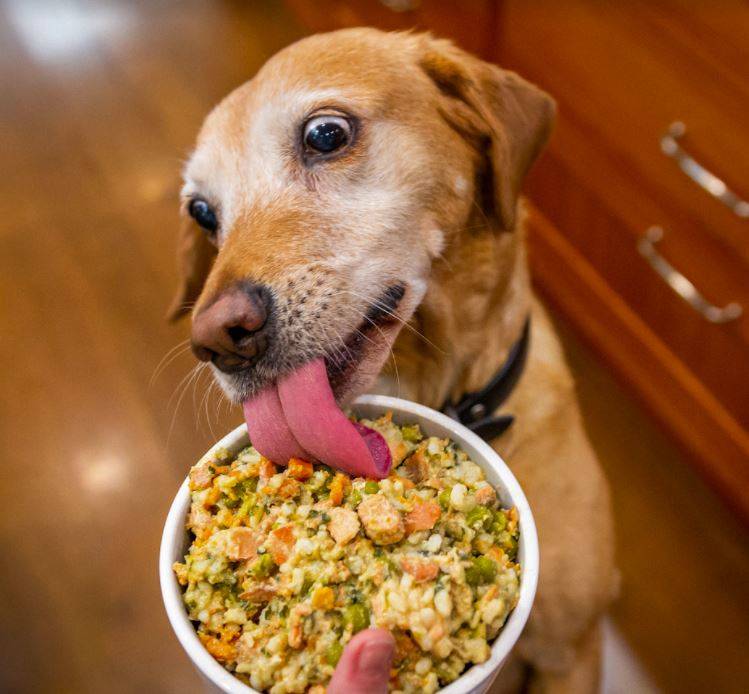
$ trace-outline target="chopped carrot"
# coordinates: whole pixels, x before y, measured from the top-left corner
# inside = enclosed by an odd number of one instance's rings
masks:
[[[269,479],[276,474],[278,471],[276,467],[269,459],[263,458],[260,464],[259,472],[259,476],[264,479]]]
[[[405,516],[405,526],[407,534],[421,530],[432,529],[442,513],[439,504],[432,500],[421,502],[416,502],[412,510]]]
[[[208,510],[215,505],[218,501],[221,495],[221,490],[215,486],[210,489],[205,498],[203,502],[203,507]]]
[[[289,557],[291,547],[294,545],[295,540],[292,525],[286,525],[271,531],[269,551],[274,562],[278,565],[283,564]]]
[[[207,634],[199,633],[199,638],[208,652],[217,660],[224,663],[236,660],[237,654],[237,650],[231,643],[227,643]]]
[[[312,596],[311,604],[313,608],[318,609],[329,610],[333,608],[335,596],[333,591],[330,587],[324,586],[315,590]]]
[[[297,480],[305,480],[310,478],[313,473],[313,464],[298,458],[290,458],[288,465],[288,475]]]
[[[439,572],[439,566],[434,562],[429,560],[406,556],[401,559],[401,566],[404,571],[414,577],[416,582],[421,582],[435,579]]]
[[[342,502],[345,488],[350,483],[348,475],[338,472],[335,476],[330,486],[330,501],[335,506],[339,506]]]

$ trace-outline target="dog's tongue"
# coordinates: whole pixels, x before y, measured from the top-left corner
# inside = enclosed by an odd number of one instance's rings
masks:
[[[277,463],[284,464],[293,456],[318,459],[322,462],[356,476],[379,478],[387,476],[392,462],[389,449],[384,439],[378,432],[359,424],[352,423],[338,407],[329,382],[323,358],[304,365],[283,379],[277,384],[244,403],[244,411],[252,443],[260,453]]]
[[[279,398],[276,385],[267,388],[255,397],[244,402],[243,407],[245,417],[251,442],[257,450],[272,461],[286,464],[291,457],[307,458],[306,454],[295,438],[287,424]]]

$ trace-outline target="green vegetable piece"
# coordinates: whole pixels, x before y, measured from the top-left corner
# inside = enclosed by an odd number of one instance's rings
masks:
[[[355,489],[349,494],[349,502],[351,503],[352,507],[356,508],[362,500],[362,496],[359,490]]]
[[[507,525],[507,518],[503,510],[499,510],[494,513],[494,517],[493,521],[491,525],[491,531],[496,535],[504,531]]]
[[[267,554],[261,554],[256,561],[252,572],[258,577],[265,577],[269,576],[275,564],[271,556]]]
[[[468,526],[476,529],[480,528],[487,528],[492,521],[492,514],[490,510],[483,506],[476,506],[466,514],[466,522]]]
[[[325,655],[325,659],[328,664],[332,666],[336,666],[342,654],[343,650],[343,646],[339,642],[335,642],[329,646],[326,650]]]
[[[471,560],[471,565],[465,569],[465,575],[466,581],[469,585],[476,586],[485,583],[489,583],[493,581],[496,576],[497,567],[494,561],[486,557],[476,557]]]
[[[515,561],[517,556],[518,546],[518,539],[513,536],[508,541],[506,544],[506,551],[508,556],[511,561]]]
[[[438,497],[438,501],[440,505],[443,510],[448,510],[450,506],[450,502],[451,488],[447,488],[439,493]]]
[[[400,429],[404,440],[410,442],[415,443],[419,441],[423,438],[418,424],[408,426],[404,426]]]
[[[245,492],[254,492],[257,490],[258,482],[258,478],[253,477],[245,479],[242,483]]]
[[[301,588],[300,595],[307,595],[311,588],[314,583],[314,580],[308,577],[305,577]]]
[[[379,485],[377,481],[371,480],[366,480],[364,487],[364,494],[376,494],[379,490]]]
[[[352,632],[356,633],[367,627],[370,621],[370,614],[368,609],[363,603],[355,603],[346,607],[343,612],[343,619],[345,626],[352,626]]]
[[[237,517],[244,517],[248,514],[255,504],[256,498],[255,494],[248,493],[239,509],[236,514]]]

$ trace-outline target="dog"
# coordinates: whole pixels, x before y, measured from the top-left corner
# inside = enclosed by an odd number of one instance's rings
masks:
[[[515,416],[514,425],[492,442],[522,484],[535,514],[541,546],[541,573],[536,602],[527,627],[493,691],[596,692],[599,683],[600,623],[615,586],[613,526],[608,486],[584,430],[571,376],[551,321],[531,290],[524,241],[524,205],[518,195],[525,175],[548,139],[556,112],[552,98],[517,75],[477,59],[447,41],[426,34],[388,33],[361,27],[304,38],[271,58],[252,80],[232,92],[206,118],[184,172],[180,258],[183,279],[170,313],[174,318],[191,311],[193,348],[199,359],[209,362],[227,397],[240,403],[307,361],[323,356],[335,397],[343,404],[364,390],[394,394],[436,407],[482,388],[505,361],[529,317],[532,335],[525,371],[501,411]]]

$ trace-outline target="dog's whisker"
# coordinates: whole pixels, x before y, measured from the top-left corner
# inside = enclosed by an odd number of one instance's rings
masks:
[[[183,354],[189,347],[190,340],[189,338],[178,343],[167,351],[155,368],[149,381],[148,388],[152,388],[160,375],[166,369],[170,363]]]
[[[179,383],[169,401],[167,407],[169,409],[176,394],[181,390],[174,409],[171,420],[166,443],[168,448],[181,403],[193,380],[198,377],[203,370],[207,367],[207,364],[200,364],[193,367],[183,379]]]
[[[382,304],[378,299],[370,297],[348,289],[344,289],[339,293],[348,293],[364,301],[370,306],[380,310],[402,324],[406,328],[407,328],[441,353],[446,354],[442,349],[435,344],[421,332],[400,316],[395,313]]]

